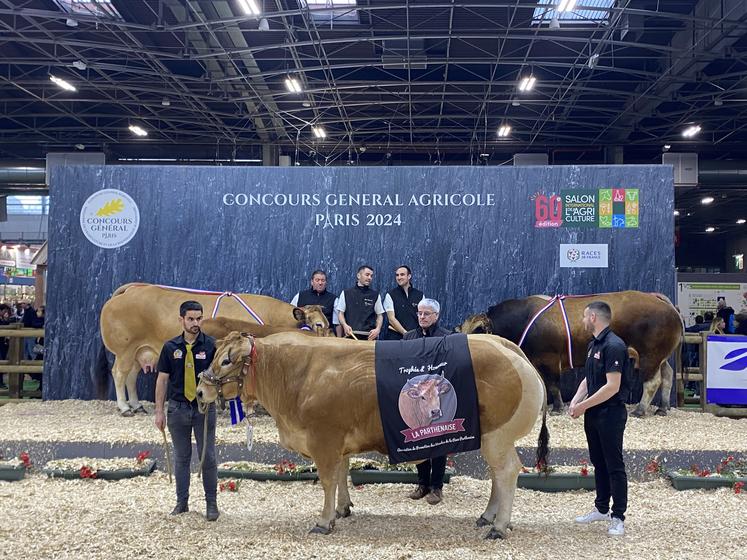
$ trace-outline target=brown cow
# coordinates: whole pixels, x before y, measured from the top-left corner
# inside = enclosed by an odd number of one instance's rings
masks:
[[[399,410],[403,420],[410,428],[424,427],[441,418],[441,395],[447,393],[451,386],[444,378],[438,375],[433,375],[416,383],[408,382],[403,388],[398,399]]]
[[[182,332],[178,321],[180,304],[187,300],[195,300],[203,305],[205,317],[209,317],[219,295],[171,289],[145,283],[132,283],[121,286],[103,306],[100,318],[100,328],[104,346],[116,356],[111,373],[114,380],[118,407],[123,416],[131,416],[136,412],[146,413],[138,398],[136,386],[137,374],[141,370],[147,373],[154,372],[163,343]],[[240,328],[262,336],[282,330],[295,330],[306,324],[319,334],[329,333],[329,325],[319,306],[312,306],[302,309],[267,296],[248,294],[235,294],[250,306],[266,325],[259,325],[243,307],[231,296],[223,297],[219,307],[219,316],[257,325]],[[108,391],[109,367],[103,346],[99,354],[95,379],[99,394],[103,399]],[[206,325],[206,333],[214,332],[220,336],[237,329],[235,325],[222,328],[220,322]]]
[[[590,302],[598,300],[608,303],[612,310],[611,329],[624,340],[638,365],[643,383],[643,395],[633,415],[643,416],[660,385],[663,397],[657,414],[665,415],[668,409],[673,373],[667,359],[678,348],[682,338],[683,326],[679,313],[664,295],[631,291],[625,291],[567,298],[563,300],[570,326],[572,338],[573,365],[568,363],[567,336],[557,301],[540,316],[527,333],[522,349],[541,374],[553,399],[553,412],[560,412],[563,405],[558,384],[560,373],[572,367],[582,367],[586,359],[586,349],[591,337],[584,329],[582,323],[583,310]],[[473,332],[478,325],[483,332],[488,331],[518,343],[525,328],[531,320],[551,299],[546,296],[531,296],[524,299],[508,300],[488,309],[486,325],[483,314],[467,318],[460,330],[465,333]]]
[[[202,373],[196,396],[202,410],[217,399],[219,387],[225,398],[233,398],[243,385],[242,400],[248,404],[258,400],[277,422],[280,444],[314,460],[324,491],[324,506],[320,517],[312,532],[327,534],[332,530],[336,518],[349,516],[351,504],[347,483],[349,456],[370,451],[387,452],[378,404],[375,371],[375,343],[326,338],[313,340],[296,333],[284,333],[257,339],[233,332],[219,343],[210,369]],[[487,538],[504,538],[507,534],[517,479],[521,464],[515,448],[515,441],[530,432],[546,402],[544,386],[537,372],[518,347],[511,342],[489,335],[473,335],[468,340],[478,396],[481,431],[481,453],[490,467],[492,489],[487,508],[478,520],[478,526],[492,525]],[[548,436],[543,417],[537,460],[545,462]]]

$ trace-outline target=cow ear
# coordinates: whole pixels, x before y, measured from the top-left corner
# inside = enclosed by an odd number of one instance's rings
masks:
[[[301,308],[296,306],[293,310],[293,314],[294,318],[298,321],[305,321],[306,316],[305,311]]]
[[[447,393],[451,390],[451,386],[448,382],[444,381],[443,382],[439,384],[439,388],[438,393],[441,395]]]
[[[420,397],[421,396],[419,391],[415,388],[410,388],[412,389],[408,389],[407,394],[410,398],[416,399]]]

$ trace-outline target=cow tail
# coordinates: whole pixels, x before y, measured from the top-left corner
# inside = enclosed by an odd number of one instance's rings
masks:
[[[546,424],[547,410],[547,406],[543,406],[543,412],[542,423],[538,438],[536,462],[536,467],[539,472],[543,472],[545,467],[547,466],[547,458],[549,451],[549,432]]]
[[[112,376],[105,346],[101,343],[98,355],[93,372],[93,380],[97,398],[104,400],[108,398]]]

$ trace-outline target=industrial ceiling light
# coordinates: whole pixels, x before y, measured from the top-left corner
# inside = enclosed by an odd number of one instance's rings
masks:
[[[714,232],[715,230],[715,228],[711,226],[710,226],[705,229],[705,232],[710,233]]]
[[[164,97],[161,102],[161,105],[165,107],[171,106],[170,105],[171,103],[169,98],[168,97]]]
[[[589,69],[593,69],[597,66],[600,55],[596,53],[590,56],[587,62],[587,65]]]
[[[261,18],[259,21],[258,28],[259,31],[269,31],[270,29],[269,21],[265,18]]]
[[[63,89],[67,91],[71,91],[73,92],[77,91],[77,88],[65,80],[57,77],[53,75],[50,75],[50,79],[54,84]]]
[[[740,225],[745,224],[747,220],[740,218],[741,219],[737,219],[736,223]]]
[[[256,0],[238,0],[239,5],[242,9],[247,15],[252,15],[257,16],[261,14],[261,11],[258,6]]]
[[[668,150],[671,149],[671,145],[667,144],[666,143],[663,147],[664,150]]]
[[[687,138],[691,138],[698,134],[701,130],[701,127],[698,125],[691,125],[683,131],[682,135]]]
[[[80,60],[75,60],[72,64],[73,67],[81,71],[85,71],[87,67],[86,63]]]
[[[147,136],[148,132],[143,128],[137,125],[129,125],[129,130],[138,136],[143,137]]]
[[[498,136],[501,137],[508,137],[511,131],[511,126],[507,125],[503,125],[499,128],[498,132]]]
[[[556,9],[559,12],[569,12],[573,10],[576,6],[577,0],[559,0]]]
[[[286,89],[292,93],[301,93],[302,89],[298,79],[294,78],[295,77],[288,76],[285,80]]]
[[[674,216],[679,216],[680,214],[681,213],[677,210],[674,210],[673,213]]]
[[[707,196],[701,199],[701,204],[706,205],[710,204],[714,202],[714,197],[710,196]]]
[[[313,128],[312,126],[312,131],[315,137],[319,139],[323,139],[327,136],[326,132],[323,127],[319,126],[314,126]]]
[[[528,75],[530,76],[525,77],[520,81],[519,88],[520,91],[530,91],[533,89],[536,82],[536,78],[532,75]]]

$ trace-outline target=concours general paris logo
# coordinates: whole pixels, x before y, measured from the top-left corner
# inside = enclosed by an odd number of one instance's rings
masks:
[[[83,233],[90,242],[99,247],[109,249],[123,246],[133,238],[139,227],[139,210],[137,204],[127,193],[114,189],[103,189],[92,194],[83,204],[80,215],[80,223]]]

